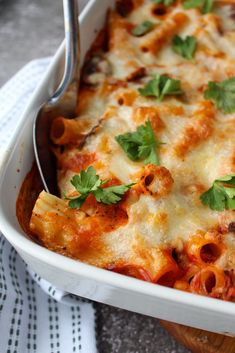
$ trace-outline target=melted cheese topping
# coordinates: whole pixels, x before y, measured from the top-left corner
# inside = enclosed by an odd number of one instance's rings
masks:
[[[199,196],[210,187],[215,179],[226,174],[235,173],[235,114],[223,114],[212,103],[203,99],[203,92],[209,81],[220,81],[235,76],[235,6],[221,3],[216,4],[212,13],[202,15],[198,9],[184,10],[180,1],[169,7],[159,6],[148,0],[135,1],[134,9],[124,17],[111,10],[108,17],[108,50],[92,52],[84,78],[86,84],[82,86],[79,97],[78,118],[87,117],[92,128],[80,146],[66,145],[63,153],[57,153],[59,164],[58,181],[61,192],[68,194],[74,190],[70,182],[71,177],[92,164],[102,179],[118,179],[120,183],[140,183],[140,177],[147,170],[142,162],[132,162],[115,140],[115,136],[136,130],[138,126],[150,119],[157,138],[165,143],[157,148],[161,164],[159,178],[150,190],[147,186],[145,191],[137,191],[138,187],[134,187],[138,195],[128,194],[125,203],[126,220],[118,226],[102,231],[99,238],[104,250],[84,252],[77,257],[95,265],[106,267],[112,263],[134,263],[139,266],[146,265],[154,279],[157,271],[150,259],[159,259],[158,266],[163,255],[158,252],[173,248],[182,251],[195,234],[204,234],[205,239],[215,234],[214,239],[219,240],[226,248],[223,256],[217,262],[218,267],[230,270],[235,268],[235,242],[234,233],[228,233],[228,224],[235,220],[234,211],[217,212],[202,204]],[[141,96],[138,91],[155,73],[166,74],[180,80],[184,94],[180,96],[166,96],[161,103],[154,98]],[[197,49],[193,60],[187,60],[173,52],[171,44],[172,39],[175,34],[184,37],[191,34],[197,38]],[[142,37],[136,37],[131,34],[131,29],[147,19],[155,23],[154,29]],[[169,175],[171,181],[164,193],[159,192],[162,183],[167,187],[166,170]],[[88,205],[85,211],[92,218],[98,211]]]
[[[184,11],[181,5],[165,8],[166,14],[158,15],[154,13],[155,6],[147,0],[124,18],[113,11],[109,17],[110,50],[102,54],[103,60],[107,61],[112,75],[105,75],[100,83],[87,95],[85,104],[81,103],[80,115],[92,115],[95,123],[101,121],[99,128],[88,137],[81,153],[96,153],[96,160],[93,164],[101,178],[117,177],[122,183],[136,182],[136,176],[143,167],[143,163],[131,161],[116,142],[115,136],[136,130],[140,122],[135,120],[136,110],[140,107],[153,107],[157,110],[164,127],[156,132],[157,137],[166,144],[159,147],[160,163],[169,170],[174,180],[174,187],[169,195],[157,200],[152,195],[144,195],[128,208],[129,221],[124,227],[116,230],[114,234],[139,234],[154,246],[163,244],[174,247],[180,245],[199,229],[206,231],[220,224],[220,214],[203,205],[199,199],[201,193],[210,187],[214,180],[223,175],[235,172],[235,164],[232,158],[235,151],[235,114],[224,115],[203,99],[203,89],[209,81],[226,79],[235,75],[235,50],[232,42],[235,38],[235,24],[232,16],[232,6],[216,6],[214,13],[203,15],[196,9]],[[182,36],[191,35],[197,37],[198,45],[194,59],[189,61],[173,52],[171,45],[171,32],[156,53],[143,52],[141,48],[165,23],[183,12],[188,19],[185,24],[174,29],[172,33]],[[180,80],[185,93],[183,97],[166,96],[160,104],[155,98],[140,97],[138,91],[150,78],[153,73],[168,74]],[[135,38],[127,28],[139,24],[145,20],[150,20],[157,24],[155,30],[144,36]],[[72,191],[69,181],[73,173],[69,169],[59,180],[60,188],[67,193]],[[126,82],[128,74],[142,67],[146,69],[146,77],[135,82]],[[142,117],[142,123],[148,119],[148,114]],[[166,215],[163,221],[159,215],[163,213]],[[234,248],[234,241],[226,241]],[[181,109],[177,115],[177,108]],[[111,233],[108,238],[112,239]],[[76,154],[76,150],[71,151]]]

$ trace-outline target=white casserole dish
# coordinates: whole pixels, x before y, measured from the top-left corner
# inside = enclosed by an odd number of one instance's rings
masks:
[[[23,115],[21,125],[12,140],[4,167],[1,172],[0,179],[0,228],[4,235],[15,248],[29,266],[41,276],[60,288],[68,292],[97,301],[155,317],[211,331],[235,335],[235,304],[188,293],[139,280],[90,266],[52,252],[30,240],[22,231],[16,217],[15,206],[18,193],[23,180],[26,174],[30,169],[34,158],[32,140],[32,125],[35,114],[42,102],[48,98],[54,85],[58,80],[59,72],[63,62],[64,44],[58,50],[43,80],[30,101]],[[92,43],[98,30],[103,26],[107,9],[115,2],[110,0],[91,0],[80,17],[81,27],[81,36],[82,58]]]

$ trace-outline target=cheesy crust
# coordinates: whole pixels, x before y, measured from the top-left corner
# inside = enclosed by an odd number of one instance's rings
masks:
[[[202,204],[199,196],[209,189],[215,179],[227,174],[235,173],[235,114],[224,114],[211,102],[204,99],[203,93],[209,81],[221,81],[235,76],[235,4],[231,1],[215,1],[214,10],[208,14],[202,14],[199,9],[184,10],[181,0],[174,2],[171,6],[157,5],[150,0],[117,1],[116,9],[109,11],[106,29],[87,57],[78,99],[78,118],[67,123],[62,116],[53,124],[51,136],[58,163],[58,184],[62,195],[72,195],[75,189],[70,182],[72,176],[92,165],[102,180],[111,180],[114,184],[135,183],[133,187],[117,205],[102,205],[90,196],[79,210],[68,209],[68,201],[51,197],[43,192],[37,201],[30,222],[31,230],[48,248],[90,264],[153,282],[226,300],[233,300],[235,296],[235,234],[229,230],[229,224],[235,221],[235,211],[215,211]],[[114,138],[118,135],[134,131],[148,120],[151,122],[156,138],[165,143],[158,146],[160,166],[130,160]],[[180,80],[184,94],[179,96],[167,96],[160,102],[153,97],[142,97],[138,90],[146,84],[156,72]],[[173,51],[171,46],[172,38],[176,34],[182,37],[190,35],[197,39],[197,48],[193,60],[187,60]],[[155,24],[154,30],[140,37],[132,35],[132,29],[147,19]]]

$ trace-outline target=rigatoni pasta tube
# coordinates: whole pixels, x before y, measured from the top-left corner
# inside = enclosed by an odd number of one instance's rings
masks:
[[[53,121],[50,134],[50,137],[54,144],[58,145],[75,144],[79,144],[84,136],[82,132],[82,125],[78,120],[72,119],[67,119],[63,117],[58,117]]]
[[[57,197],[42,191],[39,196],[33,210],[30,222],[30,228],[33,234],[35,234],[42,242],[46,246],[50,249],[58,251],[66,250],[67,254],[73,255],[74,251],[78,252],[83,237],[76,237],[73,235],[78,233],[78,220],[83,218],[83,211],[68,209],[67,202]]]
[[[223,270],[220,269],[214,266],[210,265],[211,266],[207,266],[197,273],[192,280],[190,284],[190,288],[192,292],[204,295],[209,295],[215,297],[222,297],[226,284],[225,276]]]
[[[219,243],[218,240],[204,236],[201,234],[197,234],[189,239],[186,248],[187,253],[190,259],[197,262],[198,263],[213,263],[220,257],[226,247],[223,244]]]
[[[179,268],[177,264],[174,260],[169,251],[166,251],[162,249],[156,248],[147,248],[146,246],[142,250],[142,244],[141,242],[137,244],[135,251],[135,255],[132,261],[130,258],[129,264],[139,266],[147,272],[151,282],[172,286],[175,280],[179,274]]]
[[[157,166],[153,164],[149,164],[144,167],[144,168],[140,177],[140,181],[137,185],[136,188],[140,190],[140,192],[147,194],[149,194],[157,198],[166,196],[170,193],[173,186],[174,181],[168,169],[162,166]]]

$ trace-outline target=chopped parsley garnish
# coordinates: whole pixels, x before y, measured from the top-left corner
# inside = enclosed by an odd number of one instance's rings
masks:
[[[151,0],[156,4],[164,4],[162,5],[168,6],[172,5],[176,0]]]
[[[214,0],[186,0],[183,5],[184,9],[186,9],[197,8],[197,7],[201,8],[202,13],[205,14],[206,14],[212,11],[213,5]]]
[[[203,204],[207,205],[213,210],[221,211],[226,210],[235,210],[235,174],[230,174],[232,175],[227,175],[218,179],[215,180],[211,188],[200,196],[200,198]]]
[[[150,121],[147,121],[145,125],[140,125],[135,132],[129,132],[122,135],[119,135],[115,137],[116,140],[130,159],[133,161],[142,161],[146,164],[153,163],[151,164],[159,165],[159,160],[157,152],[157,146],[163,143],[159,141],[156,138],[153,130]]]
[[[183,40],[180,36],[176,35],[173,39],[172,44],[173,51],[180,55],[189,60],[193,59],[194,54],[196,49],[197,43],[197,42],[196,38],[192,36],[188,36],[184,39]]]
[[[147,20],[142,23],[136,26],[132,29],[132,34],[137,37],[142,36],[146,34],[152,30],[154,26],[154,23],[151,21]]]
[[[143,96],[155,96],[159,101],[163,101],[164,96],[169,95],[179,95],[183,93],[180,80],[171,79],[166,75],[161,75],[157,74],[154,78],[146,83],[145,87],[139,89],[140,94]]]
[[[221,110],[225,113],[231,113],[235,112],[235,77],[230,78],[219,83],[214,82],[210,82],[208,83],[208,87],[204,93],[204,98],[210,100],[214,101],[214,104],[215,102],[217,108]]]
[[[123,196],[134,184],[120,185],[103,188],[101,186],[107,183],[109,181],[102,181],[96,173],[95,169],[91,165],[86,171],[82,170],[79,175],[75,175],[70,181],[80,195],[79,196],[69,197],[65,196],[66,199],[69,200],[69,208],[75,208],[79,209],[85,201],[89,195],[93,194],[97,201],[108,205],[115,204],[121,200]]]

